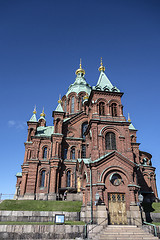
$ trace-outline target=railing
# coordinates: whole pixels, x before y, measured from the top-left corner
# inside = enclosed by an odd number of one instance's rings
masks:
[[[9,199],[13,199],[15,194],[4,194],[0,193],[0,201],[8,199],[9,201]]]
[[[92,223],[92,220],[89,221],[89,222],[85,224],[85,229],[84,238],[87,238],[88,233],[87,232],[87,226]]]
[[[144,222],[142,223],[153,227],[154,229],[154,236],[158,237],[157,236],[157,229],[156,225],[146,222]]]
[[[157,229],[156,225],[143,221],[143,218],[142,221],[137,220],[139,219],[133,218],[134,222],[135,225],[142,225],[140,224],[145,225],[151,226],[154,228],[153,232],[154,230],[154,236],[158,237],[157,236]],[[153,234],[152,231],[151,233]],[[137,223],[138,223],[139,224],[137,224]]]
[[[86,224],[85,225],[85,238],[89,237],[88,236],[88,233],[98,226],[99,226],[105,222],[106,221],[108,221],[108,218],[107,218],[105,219],[101,222],[98,224],[97,223],[95,227],[94,225],[91,229],[88,230],[90,231],[87,231],[87,226],[92,223],[92,220],[89,220],[91,221]],[[104,224],[103,226],[105,226]]]

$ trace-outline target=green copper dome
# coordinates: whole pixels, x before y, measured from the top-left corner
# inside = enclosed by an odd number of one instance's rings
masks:
[[[80,61],[80,67],[76,72],[77,77],[76,78],[74,83],[70,85],[66,94],[67,97],[71,92],[73,92],[77,93],[77,96],[81,91],[82,93],[82,91],[87,93],[89,96],[91,91],[91,86],[87,83],[84,77],[85,72],[83,68],[82,70],[81,63]]]

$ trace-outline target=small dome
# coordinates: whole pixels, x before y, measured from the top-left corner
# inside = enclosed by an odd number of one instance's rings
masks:
[[[102,56],[101,59],[101,66],[99,68],[100,73],[101,71],[105,71],[105,67],[103,65],[102,60]]]
[[[75,74],[78,75],[79,73],[83,73],[83,75],[85,75],[85,71],[86,70],[82,69],[81,64],[81,58],[80,61],[80,65],[79,69],[76,70]]]

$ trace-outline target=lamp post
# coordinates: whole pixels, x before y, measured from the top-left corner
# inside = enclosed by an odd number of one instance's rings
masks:
[[[95,205],[97,205],[99,200],[99,196],[100,198],[98,191],[95,195]]]
[[[142,222],[143,222],[142,211],[141,203],[142,204],[144,198],[142,194],[140,193],[138,196],[138,200],[139,200],[138,204],[140,209],[141,217]]]
[[[91,212],[91,225],[93,222],[93,206],[92,193],[92,174],[91,163],[89,164],[90,170],[90,198]]]
[[[141,202],[142,203],[144,198],[142,194],[141,193],[138,195],[138,199],[141,206]]]

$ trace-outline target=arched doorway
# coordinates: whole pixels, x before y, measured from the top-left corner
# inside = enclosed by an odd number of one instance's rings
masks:
[[[108,187],[107,195],[108,209],[109,220],[109,224],[116,225],[123,224],[127,224],[127,219],[126,200],[125,182],[124,175],[120,172],[110,172],[106,177],[106,181],[105,181]]]

